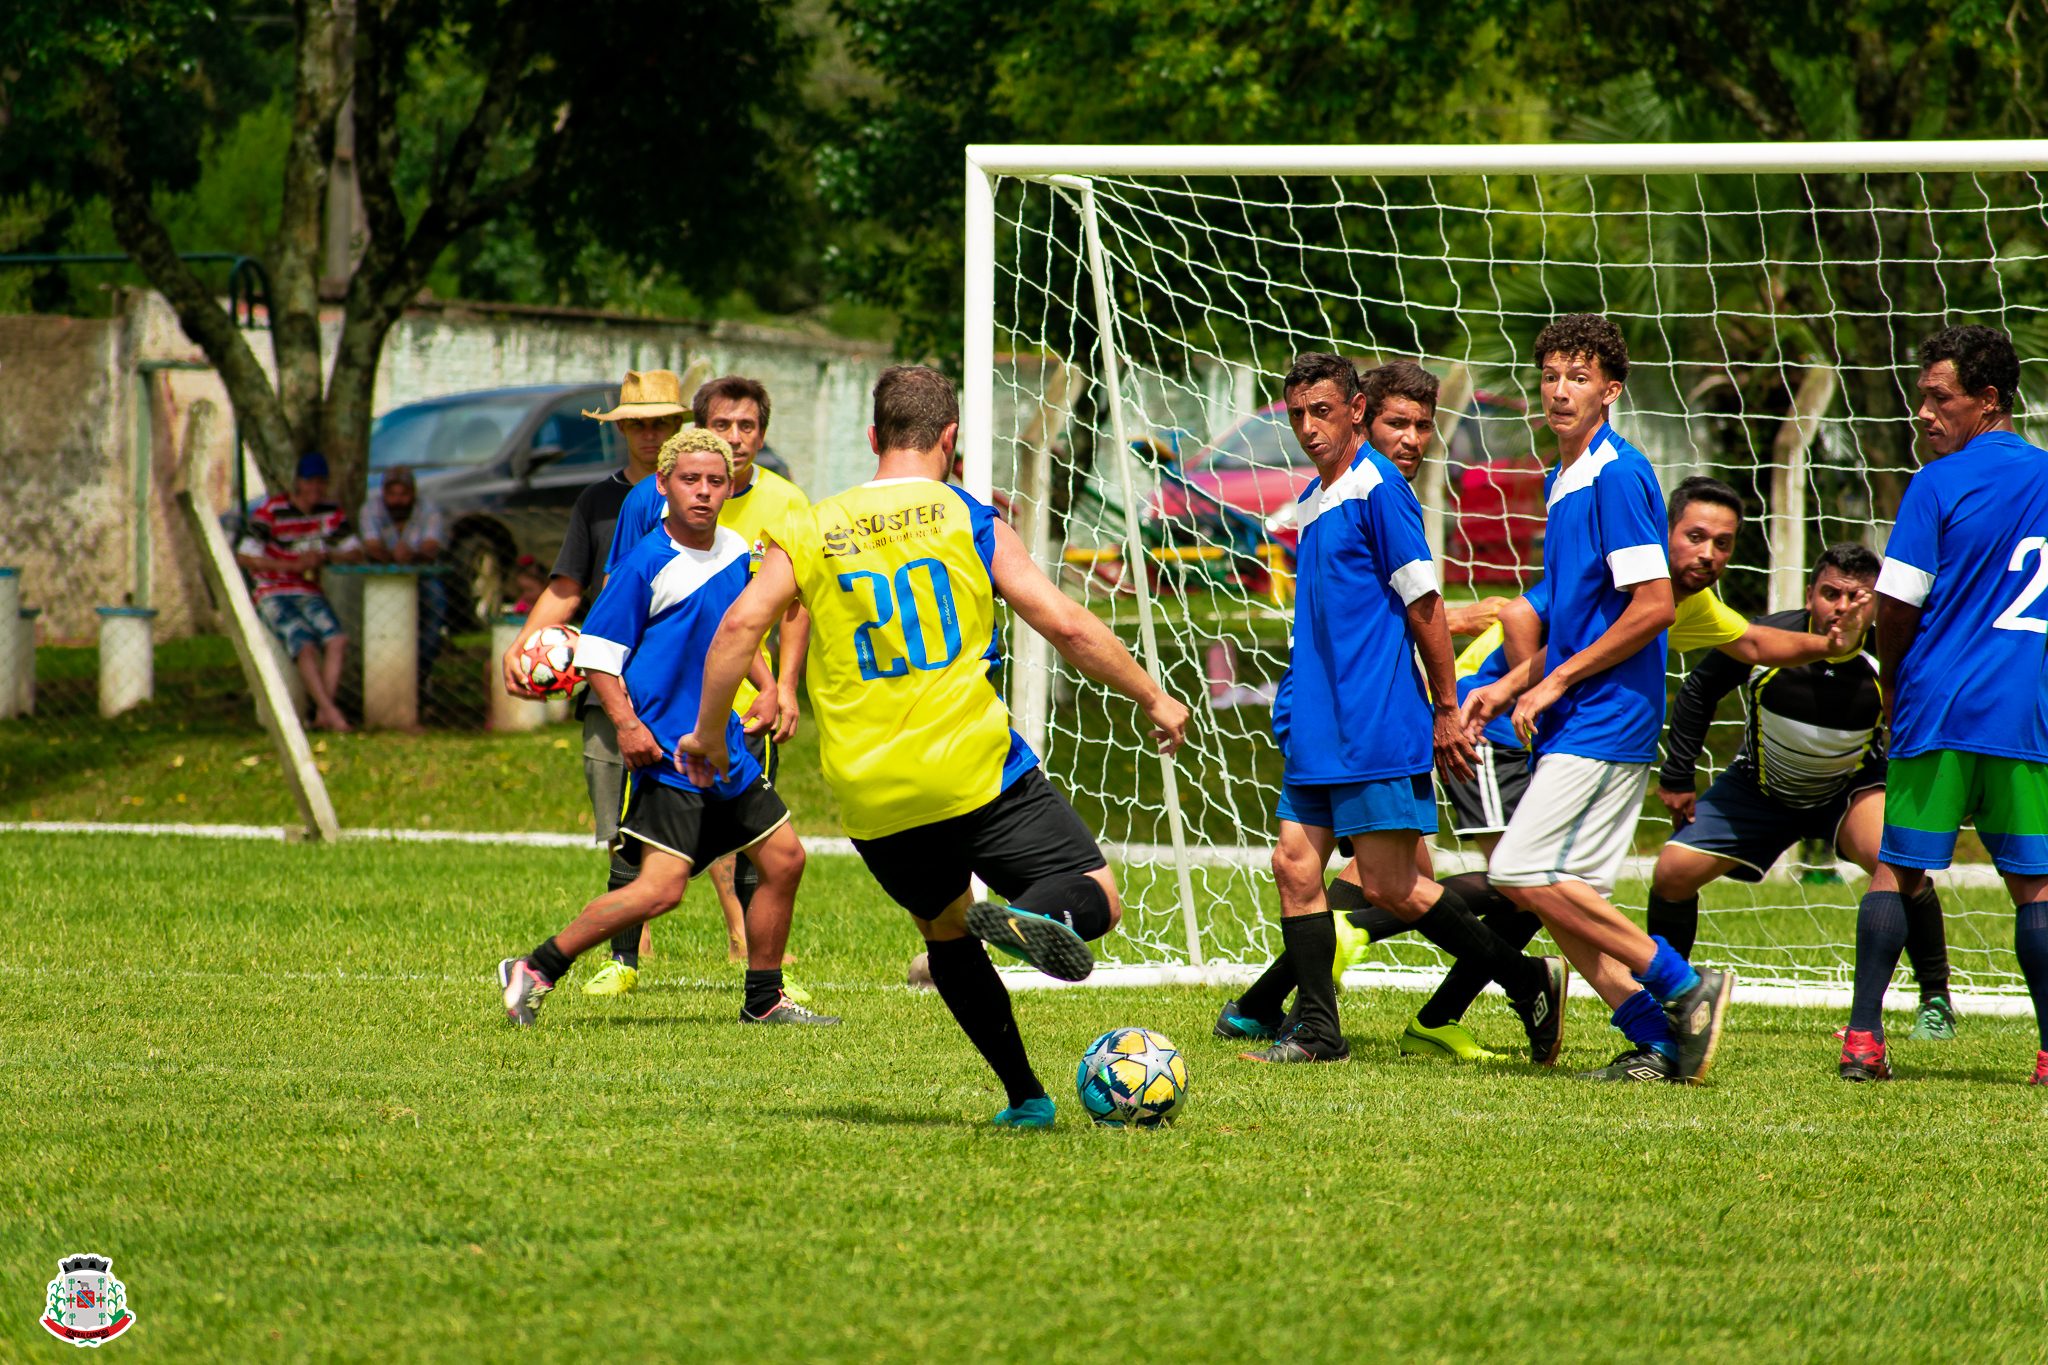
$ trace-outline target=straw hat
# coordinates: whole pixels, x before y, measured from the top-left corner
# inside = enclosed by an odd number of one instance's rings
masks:
[[[615,421],[627,418],[652,418],[685,414],[689,412],[681,379],[673,372],[665,370],[628,371],[620,387],[617,406],[606,412],[584,411],[582,415],[600,421]]]

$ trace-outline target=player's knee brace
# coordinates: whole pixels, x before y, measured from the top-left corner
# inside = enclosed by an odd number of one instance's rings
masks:
[[[1041,879],[1012,899],[1013,905],[1064,923],[1085,940],[1095,940],[1106,934],[1114,923],[1108,893],[1094,877],[1079,873],[1067,873]]]

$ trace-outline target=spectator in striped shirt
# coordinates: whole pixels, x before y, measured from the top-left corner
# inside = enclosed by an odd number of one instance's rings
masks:
[[[343,508],[328,499],[329,467],[323,455],[313,451],[300,458],[291,494],[273,493],[262,500],[250,515],[247,529],[237,547],[237,563],[249,573],[255,607],[298,669],[315,708],[314,724],[319,728],[345,732],[351,728],[335,702],[348,640],[319,585],[319,573],[327,563],[359,561],[363,553]]]

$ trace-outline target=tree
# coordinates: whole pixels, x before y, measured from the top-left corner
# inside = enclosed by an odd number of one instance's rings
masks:
[[[800,48],[773,13],[748,0],[615,0],[602,6],[557,5],[544,0],[294,0],[288,29],[274,30],[249,3],[210,6],[195,0],[50,0],[0,14],[0,106],[15,155],[73,191],[104,194],[118,239],[218,370],[267,481],[286,487],[300,453],[323,450],[348,501],[359,500],[364,485],[375,373],[387,334],[438,262],[463,238],[516,212],[534,231],[547,260],[562,263],[588,242],[664,265],[683,281],[709,285],[742,256],[758,263],[784,247],[776,185],[753,174],[774,152],[758,111],[784,99]],[[190,183],[203,133],[261,102],[279,79],[289,88],[290,134],[282,166],[277,234],[266,250],[275,380],[173,239],[159,211],[158,192]],[[338,136],[350,135],[366,232],[341,297],[342,327],[330,357],[320,329],[323,211]],[[712,194],[706,186],[748,182],[746,196]]]

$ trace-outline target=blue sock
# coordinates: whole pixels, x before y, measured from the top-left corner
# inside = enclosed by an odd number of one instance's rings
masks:
[[[2018,908],[2016,916],[2015,948],[2035,1009],[2042,1050],[2048,1051],[2048,901],[2036,901]]]
[[[1678,1050],[1676,1039],[1665,1011],[1647,989],[1634,994],[1613,1012],[1611,1019],[1613,1025],[1639,1048],[1651,1048],[1670,1058],[1676,1058]]]
[[[1661,936],[1653,936],[1656,952],[1647,970],[1634,978],[1659,1001],[1667,1003],[1690,990],[1699,983],[1699,975],[1684,958]]]

